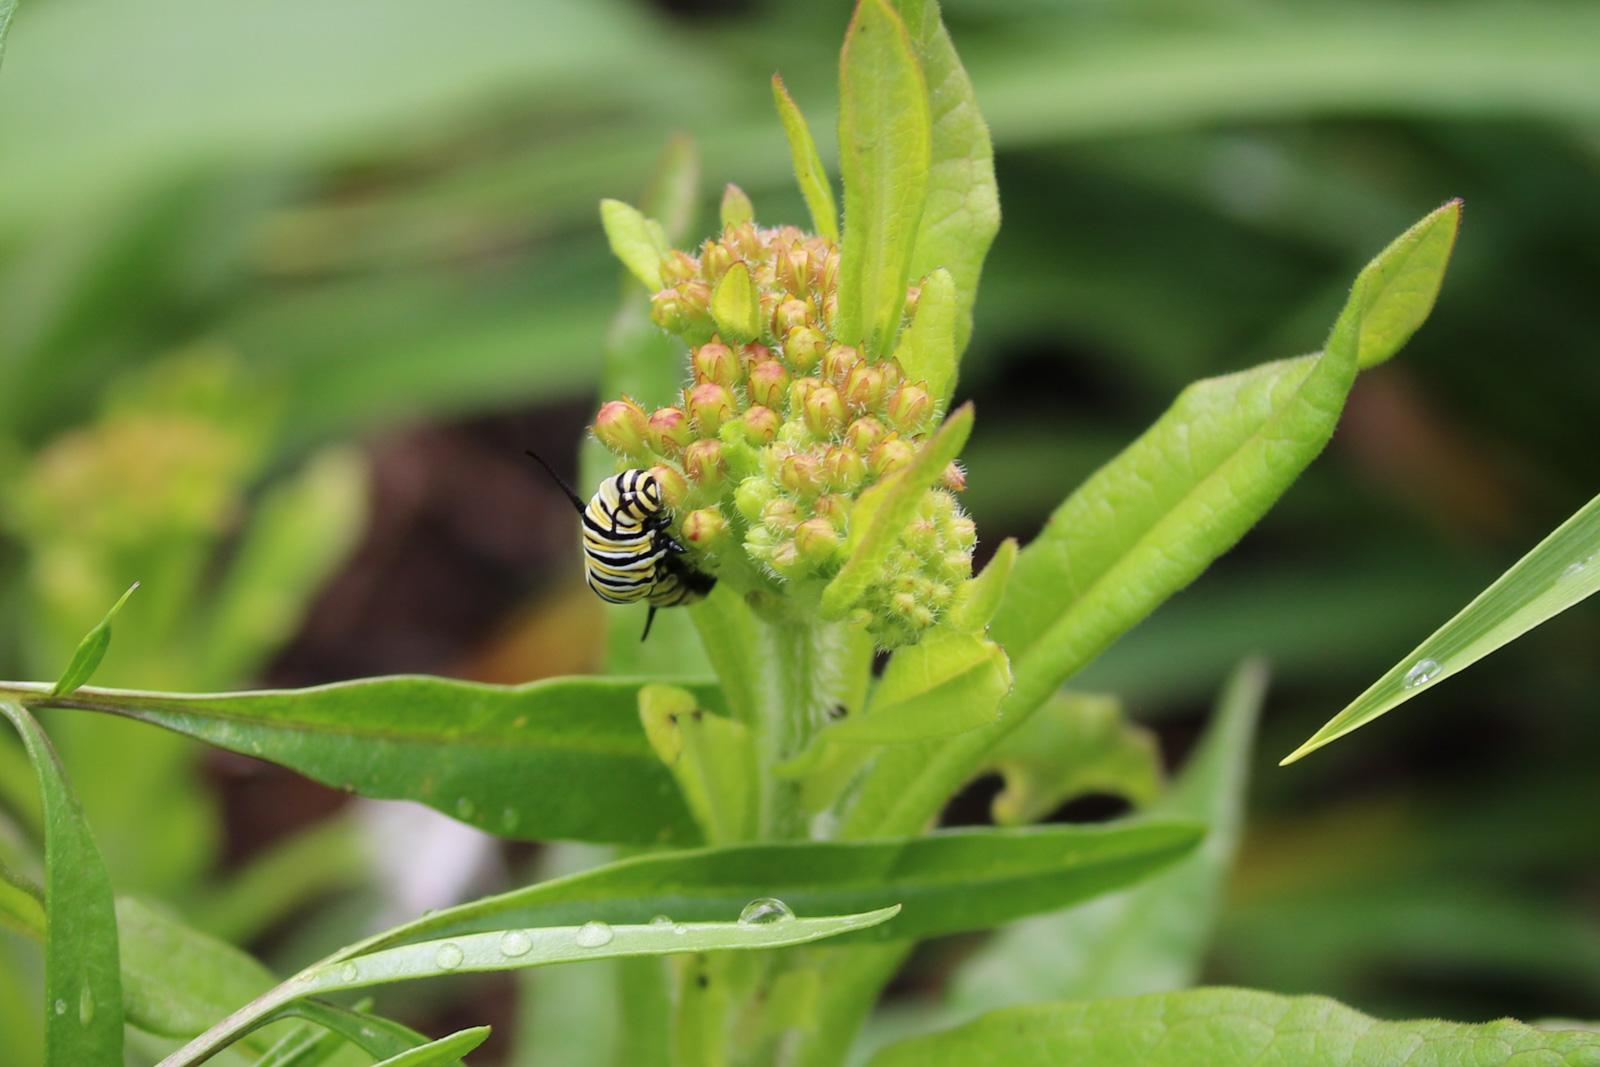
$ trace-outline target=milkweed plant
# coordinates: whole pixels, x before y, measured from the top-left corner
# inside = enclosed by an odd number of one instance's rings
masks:
[[[961,453],[977,416],[959,386],[982,264],[1001,219],[989,135],[935,0],[859,0],[845,34],[838,79],[840,202],[800,109],[777,77],[772,92],[810,219],[768,220],[730,184],[714,231],[690,236],[695,177],[691,146],[674,140],[643,208],[603,200],[602,227],[631,280],[603,354],[605,384],[577,502],[618,476],[572,529],[644,597],[668,572],[699,577],[641,646],[644,606],[614,608],[613,674],[499,687],[431,677],[392,676],[299,690],[198,694],[103,689],[86,684],[112,638],[115,610],[87,636],[57,683],[0,683],[0,709],[20,734],[40,784],[46,859],[39,880],[0,871],[0,916],[44,943],[46,1059],[50,1067],[122,1064],[129,1030],[164,1047],[166,1067],[220,1060],[282,1067],[351,1054],[391,1064],[456,1064],[487,1036],[483,1026],[432,1039],[375,1013],[370,992],[394,982],[589,961],[601,969],[548,968],[534,988],[567,1008],[534,1017],[538,1033],[572,1030],[575,1040],[522,1043],[534,1061],[675,1067],[973,1065],[1600,1063],[1600,1035],[1511,1023],[1379,1022],[1323,998],[1190,986],[1236,837],[1245,758],[1265,683],[1262,666],[1246,661],[1222,692],[1213,725],[1175,782],[1166,786],[1150,737],[1123,720],[1116,701],[1063,689],[1077,672],[1238,541],[1328,443],[1358,372],[1391,358],[1431,312],[1457,234],[1459,202],[1431,211],[1360,270],[1320,349],[1191,384],[1150,428],[1070,493],[1031,543],[986,545],[963,505]],[[285,978],[169,914],[117,895],[35,710],[123,716],[256,757],[368,797],[414,800],[497,836],[608,846],[610,861],[425,915],[341,949]],[[1016,923],[964,960],[939,1007],[914,1019],[869,1019],[882,991],[920,940]],[[1142,810],[1104,825],[1038,825],[1062,801],[1089,790],[1125,794]],[[933,829],[950,798],[981,774],[1000,776],[990,827]],[[613,987],[580,1003],[560,992],[581,973]],[[1031,988],[1073,998],[1022,1005]],[[648,483],[654,494],[625,508],[622,495]],[[1132,981],[1131,956],[1160,963]],[[1033,986],[1008,984],[1026,959]]]

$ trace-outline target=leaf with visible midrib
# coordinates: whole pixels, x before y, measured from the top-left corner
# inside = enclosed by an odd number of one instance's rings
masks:
[[[1322,996],[1289,997],[1249,990],[1220,988],[1081,1002],[1034,1005],[997,1011],[956,1029],[913,1039],[883,1050],[869,1061],[869,1067],[1050,1067],[1254,1067],[1268,1063],[1310,1067],[1498,1067],[1512,1063],[1585,1065],[1600,1060],[1600,1033],[1538,1029],[1508,1020],[1472,1025],[1435,1021],[1381,1022]]]
[[[509,688],[426,676],[392,676],[303,689],[196,695],[85,688],[68,697],[49,699],[38,685],[0,685],[0,690],[40,704],[113,713],[153,723],[228,749],[282,764],[322,782],[378,798],[415,800],[500,836],[533,839],[571,839],[644,844],[697,843],[701,836],[669,772],[651,751],[638,720],[635,696],[643,680],[564,677]],[[710,683],[679,682],[709,709],[722,709],[719,690]]]

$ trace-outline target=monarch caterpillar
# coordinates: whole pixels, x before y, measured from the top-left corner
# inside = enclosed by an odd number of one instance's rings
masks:
[[[625,604],[646,600],[650,606],[641,641],[648,637],[657,609],[688,604],[701,600],[715,584],[715,578],[696,569],[684,558],[687,550],[669,535],[670,511],[665,505],[660,484],[648,470],[631,469],[604,479],[587,504],[536,452],[526,452],[541,465],[563,491],[579,513],[582,527],[585,579],[591,590],[608,603]]]

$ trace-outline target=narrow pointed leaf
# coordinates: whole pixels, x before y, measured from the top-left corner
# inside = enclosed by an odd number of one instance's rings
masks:
[[[490,1035],[490,1027],[481,1026],[460,1031],[445,1037],[380,1061],[375,1067],[437,1067],[454,1062],[483,1043]]]
[[[999,1010],[958,1028],[903,1042],[881,1051],[869,1061],[869,1067],[1111,1067],[1192,1067],[1259,1067],[1266,1064],[1327,1067],[1502,1067],[1509,1064],[1583,1064],[1600,1057],[1600,1032],[1537,1029],[1509,1020],[1473,1025],[1430,1020],[1382,1022],[1322,996],[1289,997],[1240,989],[1218,988],[1081,1002],[1045,1004]]]
[[[96,626],[88,632],[77,647],[65,670],[50,692],[50,696],[59,696],[70,693],[88,682],[103,660],[110,643],[112,621],[139,585],[135,581],[121,596]]]
[[[871,693],[866,710],[829,727],[821,736],[827,742],[846,744],[895,744],[957,734],[991,722],[1012,678],[1004,651],[993,642],[968,632],[934,632],[917,645],[898,649],[891,657],[883,675]]]
[[[916,312],[896,355],[909,380],[926,382],[930,396],[941,407],[949,401],[955,385],[958,354],[956,330],[958,313],[954,283],[947,269],[940,267],[923,278]]]
[[[43,803],[45,834],[45,1067],[80,1067],[87,1064],[117,1064],[122,1062],[124,1021],[119,964],[117,924],[110,881],[100,854],[54,750],[33,716],[19,704],[0,698],[0,712],[18,731],[37,775]]]
[[[821,594],[823,617],[840,619],[861,598],[914,512],[923,494],[962,450],[972,430],[974,415],[970,402],[953,411],[942,427],[922,444],[911,463],[863,493],[851,513],[847,561]]]
[[[716,285],[712,298],[711,312],[724,339],[740,343],[749,342],[759,334],[759,307],[748,269],[743,263],[735,263],[726,272]]]
[[[1282,763],[1288,764],[1366,724],[1463,669],[1600,590],[1600,498],[1596,496],[1328,722]]]
[[[462,821],[504,836],[534,839],[575,839],[638,844],[693,843],[701,836],[670,774],[651,751],[638,720],[636,698],[642,680],[583,678],[552,679],[510,688],[422,676],[393,676],[303,689],[196,695],[86,688],[65,697],[48,698],[40,685],[0,683],[0,696],[11,694],[43,704],[116,714],[159,725],[237,752],[280,763],[321,782],[376,798],[417,800]],[[708,709],[723,707],[715,685],[684,683]],[[550,783],[584,783],[582,790],[548,788]]]
[[[772,80],[773,95],[789,146],[796,180],[810,213],[815,231],[836,244],[839,240],[838,215],[831,183],[803,114],[789,93],[780,76],[775,74]]]
[[[974,632],[983,632],[991,621],[1002,599],[1018,553],[1018,543],[1015,538],[1005,538],[983,570],[963,585],[957,605],[951,612],[951,623],[954,627]]]
[[[601,201],[601,220],[612,251],[634,277],[652,291],[661,290],[660,258],[670,250],[666,245],[662,229],[655,225],[634,207],[618,200],[606,199]]]
[[[839,287],[839,315],[834,331],[840,341],[861,346],[870,357],[881,358],[892,351],[904,306],[912,254],[927,192],[932,132],[926,84],[904,24],[884,0],[860,0],[846,35],[840,67],[840,155],[844,189],[844,218]]]
[[[725,187],[720,208],[720,220],[724,228],[737,226],[754,221],[754,208],[749,196],[738,186],[729,182]]]
[[[304,999],[288,1004],[272,1015],[269,1021],[285,1018],[298,1018],[337,1036],[375,1059],[394,1056],[424,1045],[429,1041],[425,1036],[398,1022],[370,1013],[371,999],[364,1000],[351,1009],[324,1000]]]

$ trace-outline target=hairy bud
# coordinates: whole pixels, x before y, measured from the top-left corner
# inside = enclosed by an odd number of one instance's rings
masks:
[[[845,385],[844,394],[849,403],[859,409],[872,409],[877,407],[883,398],[885,390],[884,373],[880,368],[862,363],[856,366],[850,371]]]
[[[829,348],[823,357],[822,364],[822,373],[824,378],[838,385],[842,385],[847,381],[849,374],[861,363],[860,352],[852,346],[844,345],[834,345]]]
[[[654,476],[661,488],[664,501],[670,506],[675,507],[683,501],[688,493],[689,487],[685,478],[676,468],[665,465],[657,465],[649,469],[650,473]]]
[[[814,565],[824,565],[832,562],[839,554],[842,544],[839,534],[827,519],[818,517],[801,522],[795,529],[794,542],[801,558]]]
[[[728,527],[727,521],[719,509],[715,507],[696,509],[684,517],[682,524],[683,535],[690,544],[703,549],[713,549],[725,538]]]
[[[737,382],[740,371],[739,363],[731,349],[719,341],[713,340],[695,350],[691,359],[693,371],[698,381],[711,382],[730,388]]]
[[[932,400],[924,387],[914,383],[906,383],[897,388],[888,401],[886,412],[892,425],[903,432],[916,433],[925,428],[932,414]]]
[[[745,438],[751,445],[758,446],[769,444],[775,439],[782,424],[782,418],[771,408],[757,404],[747,409],[741,418],[739,424]]]
[[[869,452],[887,437],[887,432],[883,425],[874,418],[867,416],[856,420],[850,425],[845,434],[845,442],[854,450],[861,453]]]
[[[688,411],[695,427],[703,436],[715,435],[719,429],[734,413],[733,398],[725,387],[714,382],[702,382],[688,392]]]
[[[898,437],[890,437],[879,444],[869,453],[868,462],[869,469],[876,477],[881,478],[908,465],[914,457],[915,451],[911,444]]]
[[[782,407],[790,385],[790,374],[778,360],[769,360],[752,365],[749,372],[748,389],[751,400],[762,407],[776,409]]]
[[[788,364],[796,373],[806,374],[817,368],[827,347],[826,340],[820,332],[809,326],[799,326],[786,333],[783,346],[784,356]]]
[[[788,299],[778,305],[773,315],[773,332],[775,336],[785,337],[796,328],[809,325],[812,314],[811,310],[805,302],[797,299]]]
[[[837,446],[829,449],[824,457],[824,467],[829,485],[835,489],[846,492],[852,491],[864,481],[867,471],[866,463],[860,453],[850,448]]]
[[[677,408],[669,407],[656,410],[649,418],[647,428],[648,438],[654,451],[665,456],[675,456],[695,438],[687,415]]]
[[[614,452],[631,457],[638,457],[647,453],[647,419],[643,410],[630,399],[609,401],[601,407],[594,424],[594,431],[598,439]]]
[[[693,441],[686,449],[684,459],[685,471],[689,479],[708,489],[714,489],[721,484],[725,471],[725,466],[722,443],[714,439]]]
[[[824,384],[810,391],[804,402],[803,417],[808,427],[819,436],[831,437],[839,433],[845,426],[846,412],[844,403],[838,392],[833,386]]]

